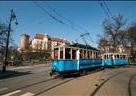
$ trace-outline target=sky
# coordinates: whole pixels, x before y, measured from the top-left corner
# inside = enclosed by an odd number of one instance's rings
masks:
[[[11,35],[16,45],[19,45],[20,41],[20,38],[21,34],[26,34],[30,35],[30,39],[31,41],[34,37],[36,33],[47,34],[51,36],[59,37],[60,38],[64,38],[71,41],[78,41],[76,42],[85,44],[80,36],[81,34],[88,33],[90,34],[90,37],[86,35],[85,37],[86,43],[94,47],[98,47],[98,42],[99,36],[97,36],[103,33],[102,21],[103,22],[105,18],[109,18],[108,17],[104,10],[100,5],[100,3],[105,3],[102,1],[0,1],[0,20],[5,23],[9,23],[10,11],[12,9],[14,10],[19,24],[17,25],[14,24],[14,21],[12,21],[12,27],[13,31]],[[123,15],[126,20],[128,25],[134,22],[136,22],[136,11],[135,13],[136,7],[136,1],[105,1],[109,9],[112,14],[112,16],[115,16],[119,14]]]

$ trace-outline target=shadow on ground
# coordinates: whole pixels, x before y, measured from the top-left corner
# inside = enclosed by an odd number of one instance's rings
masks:
[[[31,72],[30,71],[24,72],[11,71],[2,72],[0,69],[0,80],[3,79],[11,78],[15,77],[20,76],[31,74]]]

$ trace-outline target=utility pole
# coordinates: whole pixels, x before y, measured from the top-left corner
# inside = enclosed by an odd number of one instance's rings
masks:
[[[11,25],[12,21],[16,20],[15,22],[16,26],[18,23],[16,18],[15,11],[14,13],[13,9],[11,9],[10,22],[9,20],[8,30],[6,44],[5,53],[3,67],[2,68],[2,72],[6,72],[6,66],[8,62],[7,63],[8,52],[9,40],[11,28]]]

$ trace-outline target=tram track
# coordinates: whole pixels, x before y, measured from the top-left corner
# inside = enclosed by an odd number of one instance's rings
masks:
[[[76,78],[70,78],[72,79],[65,80],[61,82],[55,84],[46,89],[45,89],[38,93],[33,96],[38,96],[45,92],[46,92],[59,86],[71,81],[75,79]]]
[[[17,90],[22,90],[22,89],[30,87],[38,84],[50,81],[54,80],[54,78],[48,78],[50,79],[43,80],[39,82],[34,82],[36,83],[29,84],[25,86],[13,89],[14,90],[6,91],[6,93],[4,93],[0,94],[1,95],[11,92]]]
[[[59,78],[53,79],[55,78],[50,78],[45,80],[41,80],[40,82],[40,80],[37,82],[30,84],[27,85],[22,87],[18,88],[12,90],[12,89],[8,91],[8,89],[6,93],[13,92],[11,91],[22,90],[20,91],[25,92],[27,91],[31,92],[31,89],[36,87],[37,86],[43,85],[45,86],[36,92],[33,91],[32,94],[33,92],[34,96],[38,96],[44,93],[45,92],[49,91],[57,87],[62,85],[75,79],[76,78],[73,78],[69,77],[71,78],[66,78],[62,80]],[[95,96],[97,93],[101,88],[105,83],[117,76],[127,71],[122,70],[123,71],[121,71],[121,70],[119,71],[115,73],[111,76],[107,76],[109,77],[100,84],[99,83],[99,87],[98,85],[97,87],[90,96]],[[130,79],[128,77],[129,82],[128,87],[128,92],[129,96],[132,96],[131,89],[131,83],[136,74],[132,74],[134,75],[130,76],[129,75]],[[14,95],[17,96],[21,96],[19,95]],[[47,84],[46,86],[46,82],[48,82]],[[2,94],[4,93],[0,94],[0,95],[4,95]]]
[[[97,92],[101,89],[103,85],[107,83],[108,81],[121,74],[127,71],[122,71],[120,72],[119,72],[111,76],[104,81],[98,86],[97,87],[90,95],[91,96],[95,96]]]
[[[21,92],[24,92],[32,90],[31,89],[31,88],[35,88],[36,86],[45,85],[44,90],[42,87],[40,91],[39,89],[35,94],[34,92],[35,95],[34,96],[40,95],[41,94],[56,87],[68,82],[76,78],[68,78],[64,79],[56,78],[50,78],[45,80],[44,80],[30,84],[27,85],[22,87],[16,88],[12,90],[12,89],[8,91],[8,89],[6,92],[0,93],[1,96],[5,96],[5,94],[12,93],[12,92],[16,92],[16,90],[21,90]],[[16,95],[14,96],[20,96],[20,94],[24,94],[23,93],[19,93]]]
[[[133,74],[130,78],[128,84],[128,95],[131,96],[132,96],[132,90],[131,87],[132,89],[131,84],[132,86],[132,81],[136,75],[136,74]]]

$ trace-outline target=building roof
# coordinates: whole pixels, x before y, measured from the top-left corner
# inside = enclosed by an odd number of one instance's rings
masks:
[[[64,40],[59,38],[54,37],[50,37],[49,40],[56,42],[64,42]]]
[[[48,36],[48,39],[55,42],[64,42],[64,40],[59,38]],[[40,34],[36,34],[35,39],[39,39],[43,40],[46,35]]]
[[[44,40],[43,39],[45,35],[41,34],[35,34],[37,35],[33,38],[38,39]]]
[[[30,37],[28,34],[24,34],[20,35],[23,36]]]

